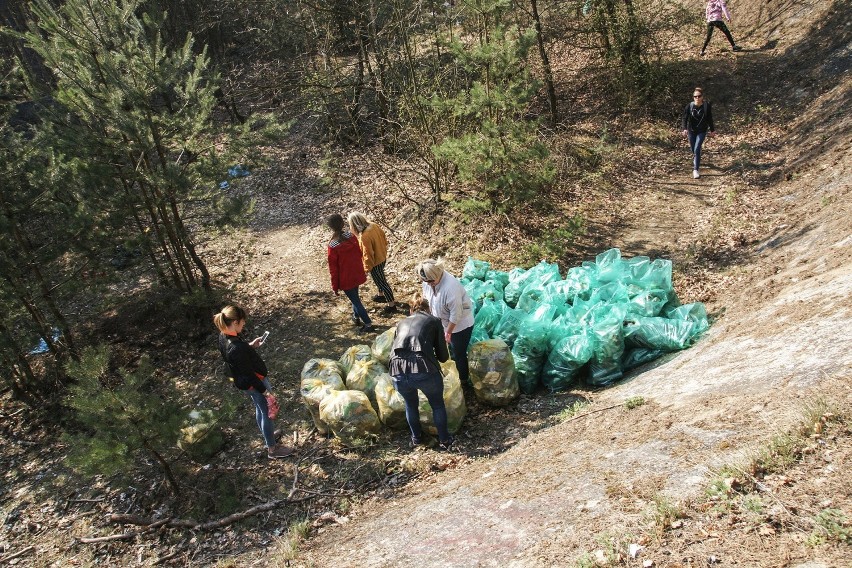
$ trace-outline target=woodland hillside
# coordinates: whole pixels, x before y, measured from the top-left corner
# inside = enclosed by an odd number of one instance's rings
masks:
[[[852,511],[849,487],[852,253],[850,202],[852,11],[845,1],[777,2],[730,0],[731,30],[742,50],[734,53],[718,29],[702,57],[704,3],[622,0],[408,2],[371,0],[300,2],[41,0],[1,3],[0,166],[0,302],[0,416],[0,564],[28,566],[637,566],[848,566]],[[442,258],[456,275],[471,255],[505,271],[547,260],[565,271],[617,246],[622,254],[670,260],[679,301],[704,303],[712,326],[695,345],[643,365],[604,389],[579,380],[557,393],[541,387],[504,407],[490,407],[465,389],[467,411],[452,452],[409,448],[407,431],[389,429],[353,445],[319,433],[301,399],[300,371],[311,357],[337,358],[352,345],[372,342],[351,325],[347,300],[331,293],[326,263],[327,215],[359,210],[388,229],[388,277],[399,299],[419,288],[412,267],[424,258]],[[268,460],[247,400],[223,376],[212,315],[229,302],[246,307],[250,337],[271,331],[262,352],[282,406],[277,435],[297,451],[287,460]],[[701,178],[695,179],[679,119],[695,85],[712,101],[717,133],[705,145]],[[381,334],[404,316],[382,312],[369,282],[361,292]],[[193,413],[206,419],[202,444],[178,443]]]

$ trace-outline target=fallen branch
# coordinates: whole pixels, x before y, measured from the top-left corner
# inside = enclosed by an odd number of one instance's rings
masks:
[[[101,537],[81,537],[80,542],[88,544],[114,541],[119,540],[128,540],[134,538],[139,535],[149,532],[156,528],[167,524],[172,519],[161,519],[161,520],[145,524],[145,529],[138,531],[133,531],[120,534],[112,535]]]
[[[242,512],[233,514],[220,519],[203,523],[191,520],[170,518],[158,521],[140,516],[114,513],[106,516],[109,523],[139,525],[144,526],[149,530],[157,526],[166,526],[172,528],[186,528],[192,530],[206,531],[226,526],[238,521],[260,513],[272,510],[284,504],[298,503],[312,499],[312,496],[295,499],[288,498],[271,501],[250,508]]]
[[[29,546],[15,553],[10,554],[2,557],[0,557],[0,564],[4,563],[9,561],[20,557],[33,551],[34,551],[34,546]]]
[[[623,407],[623,403],[617,404],[587,412],[562,421],[562,423],[568,422],[580,419],[592,414],[619,407]]]

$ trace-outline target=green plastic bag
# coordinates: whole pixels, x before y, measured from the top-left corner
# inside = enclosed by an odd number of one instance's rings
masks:
[[[590,361],[588,383],[592,386],[600,387],[612,383],[622,377],[621,360],[625,346],[623,327],[623,322],[627,312],[625,304],[603,304],[591,309],[591,331],[595,339],[594,355]]]
[[[593,289],[598,286],[597,273],[597,266],[594,264],[588,264],[584,263],[584,265],[570,268],[564,280],[566,284],[563,290],[571,296],[580,297],[581,299],[588,300]]]
[[[358,345],[354,345],[346,350],[339,360],[339,364],[341,368],[344,377],[348,374],[353,364],[357,361],[364,361],[372,359],[372,352],[370,346],[365,344],[360,344]]]
[[[662,356],[665,352],[661,350],[658,350],[638,347],[636,348],[626,348],[621,361],[621,368],[625,371],[627,371],[652,361]]]
[[[483,261],[477,260],[469,256],[467,261],[463,268],[462,277],[471,280],[477,280],[484,281],[490,268],[490,263]]]
[[[627,304],[629,301],[629,296],[626,287],[619,282],[612,282],[595,289],[590,296],[590,302],[595,303],[601,302],[609,304]]]
[[[477,313],[474,321],[475,327],[479,327],[485,331],[489,337],[493,336],[496,329],[506,310],[510,308],[501,300],[493,301],[485,300],[481,308]]]
[[[669,310],[666,314],[667,318],[676,320],[691,321],[694,325],[690,341],[704,332],[709,328],[709,321],[704,304],[700,303],[693,303],[677,307]]]
[[[505,406],[518,397],[519,393],[518,381],[515,375],[515,363],[509,346],[503,341],[498,339],[475,342],[469,350],[468,357],[471,380],[476,397],[484,402],[496,406]]]
[[[544,287],[535,284],[526,287],[518,300],[516,307],[519,309],[529,313],[536,309],[542,302],[545,297],[545,292]]]
[[[394,326],[376,336],[376,338],[371,346],[371,353],[373,358],[384,365],[388,365],[390,357],[392,353],[392,348],[396,327]]]
[[[493,282],[496,286],[503,290],[510,280],[509,274],[508,272],[493,270],[489,270],[486,274],[485,281],[489,281]]]
[[[458,431],[466,415],[467,409],[457,368],[452,359],[441,364],[444,387],[443,395],[448,419],[448,429],[452,434]],[[423,393],[418,390],[420,422],[424,430],[433,436],[437,434],[432,414],[432,409]]]
[[[675,351],[683,349],[689,346],[694,336],[693,331],[695,324],[690,320],[667,319],[660,317],[643,317],[639,316],[626,320],[624,328],[625,336],[631,346],[642,347],[667,351]]]
[[[392,377],[387,374],[383,374],[378,377],[375,389],[377,403],[378,413],[381,422],[390,428],[397,429],[401,429],[407,427],[407,423],[405,413],[405,405],[404,400],[394,386]]]
[[[549,354],[543,367],[541,376],[542,382],[551,392],[566,390],[576,382],[580,370],[592,357],[594,353],[594,338],[585,327],[576,326],[576,334],[565,336],[558,340]]]
[[[473,302],[479,307],[481,307],[485,301],[503,301],[504,294],[503,289],[499,284],[491,280],[487,280],[478,287],[473,295],[469,294]]]
[[[549,347],[548,338],[556,307],[546,304],[538,308],[520,323],[517,337],[512,347],[512,355],[514,359],[517,378],[520,390],[526,394],[532,394],[539,384],[541,371],[548,354]]]
[[[493,337],[501,339],[511,347],[517,338],[521,324],[528,315],[521,310],[508,308],[504,312],[493,333]]]
[[[468,352],[470,351],[471,347],[474,343],[491,339],[490,335],[482,326],[474,325],[471,335],[468,348]]]
[[[669,300],[669,295],[667,291],[659,289],[654,289],[643,291],[631,297],[628,304],[628,312],[639,316],[650,317],[658,316]]]
[[[612,248],[596,256],[595,263],[598,269],[597,279],[602,283],[618,282],[625,278],[626,273],[625,264],[622,260],[619,248]]]
[[[378,416],[365,393],[355,390],[345,390],[343,391],[334,391],[320,403],[320,418],[342,442],[348,445],[352,445],[363,439],[380,432],[381,426]]]
[[[504,299],[507,304],[514,307],[517,303],[526,287],[534,284],[542,287],[550,283],[561,279],[559,272],[558,265],[549,263],[543,261],[511,280],[504,290]]]

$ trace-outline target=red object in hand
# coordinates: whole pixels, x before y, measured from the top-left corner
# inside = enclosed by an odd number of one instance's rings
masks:
[[[269,418],[274,420],[277,416],[280,409],[280,406],[277,400],[273,395],[270,395],[265,398],[267,398],[268,414]]]

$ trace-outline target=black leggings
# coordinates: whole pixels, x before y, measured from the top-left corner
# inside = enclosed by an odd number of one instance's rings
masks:
[[[713,32],[713,28],[716,27],[720,29],[725,35],[732,47],[735,47],[735,43],[731,33],[728,28],[724,22],[720,20],[715,20],[717,21],[708,22],[707,28],[707,32],[704,44],[702,48],[702,52],[704,52],[711,39]]]

